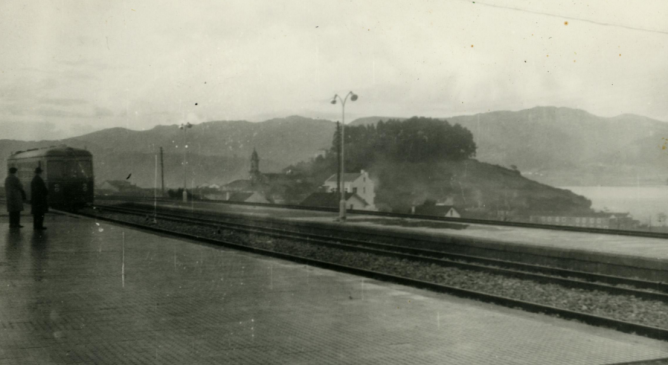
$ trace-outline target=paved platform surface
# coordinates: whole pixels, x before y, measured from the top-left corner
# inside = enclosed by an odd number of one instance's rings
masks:
[[[0,358],[0,364],[465,364],[607,364],[668,357],[668,343],[544,316],[316,268],[252,254],[162,236],[84,218],[48,214],[45,233],[30,230],[31,219],[23,217],[23,229],[8,229],[7,216],[0,216]]]
[[[355,214],[349,214],[346,224],[380,228],[389,231],[425,233],[478,240],[484,240],[507,244],[553,248],[566,251],[581,251],[618,256],[625,256],[654,261],[668,261],[668,240],[664,239],[561,231],[541,229],[473,224],[464,224],[457,229],[450,228],[452,223],[414,219],[393,218]],[[199,202],[190,204],[174,203],[160,203],[167,206],[225,212],[261,217],[271,217],[291,220],[330,223],[336,218],[337,213],[233,204]]]

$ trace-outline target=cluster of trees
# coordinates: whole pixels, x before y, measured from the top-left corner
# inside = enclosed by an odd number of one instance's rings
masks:
[[[347,171],[357,171],[363,168],[368,168],[378,161],[383,161],[399,163],[427,163],[449,161],[458,161],[474,157],[476,152],[476,147],[471,131],[458,125],[452,125],[446,121],[423,117],[413,117],[404,121],[396,120],[381,121],[374,125],[350,126],[345,128],[345,161]],[[335,156],[340,144],[340,131],[336,130],[330,152]]]
[[[422,117],[413,117],[406,120],[395,120],[381,121],[374,125],[345,126],[345,168],[348,173],[363,169],[372,170],[380,164],[398,164],[433,163],[451,161],[461,161],[475,156],[476,148],[472,133],[459,125],[452,125],[446,121]],[[303,162],[290,166],[285,170],[309,177],[314,186],[318,186],[327,178],[338,171],[337,153],[340,146],[340,128],[336,129],[334,135],[331,148],[325,156],[320,156],[313,161]]]
[[[375,125],[345,126],[345,168],[347,172],[358,172],[362,169],[370,171],[378,178],[376,205],[386,206],[396,211],[403,211],[409,208],[412,204],[428,195],[445,195],[451,190],[450,183],[451,175],[449,171],[437,168],[440,163],[462,161],[475,156],[476,148],[471,132],[459,125],[452,125],[446,121],[421,117],[414,117],[403,121],[397,120],[380,121]],[[339,165],[337,155],[340,144],[340,128],[336,129],[331,147],[326,155],[318,157],[314,160],[297,164],[287,168],[291,173],[303,176],[311,184],[310,189],[317,189],[323,181],[338,171]]]
[[[345,127],[345,166],[347,172],[358,172],[361,168],[370,172],[376,184],[375,206],[396,212],[409,212],[413,206],[449,199],[469,216],[488,219],[505,219],[510,215],[544,211],[557,212],[590,212],[591,202],[570,192],[549,187],[523,178],[515,165],[510,169],[475,161],[476,146],[471,132],[463,127],[440,120],[420,117],[415,117],[404,121],[390,120],[373,125]],[[334,136],[332,146],[326,155],[289,167],[291,173],[305,177],[312,189],[316,189],[326,179],[338,170],[337,154],[340,140],[339,129]]]

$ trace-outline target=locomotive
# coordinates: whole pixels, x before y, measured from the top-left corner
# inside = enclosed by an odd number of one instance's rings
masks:
[[[42,176],[49,191],[49,205],[55,208],[74,210],[88,205],[92,205],[94,197],[94,180],[92,155],[89,151],[65,146],[53,146],[51,147],[30,149],[23,151],[13,152],[7,160],[7,169],[14,167],[18,169],[17,176],[23,185],[29,202],[30,200],[30,184],[33,177],[35,168],[40,167],[43,171]]]

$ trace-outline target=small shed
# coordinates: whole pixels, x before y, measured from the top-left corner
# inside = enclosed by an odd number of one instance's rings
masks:
[[[424,215],[444,217],[455,218],[461,218],[460,212],[452,205],[421,205],[414,208],[414,214],[419,215]]]

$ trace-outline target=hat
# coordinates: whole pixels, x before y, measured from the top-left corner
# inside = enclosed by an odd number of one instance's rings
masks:
[[[44,171],[39,167],[38,167],[33,171],[36,173],[41,173]]]
[[[9,172],[11,173],[15,173],[17,172],[17,168],[13,167],[11,167],[10,169],[9,167]]]

